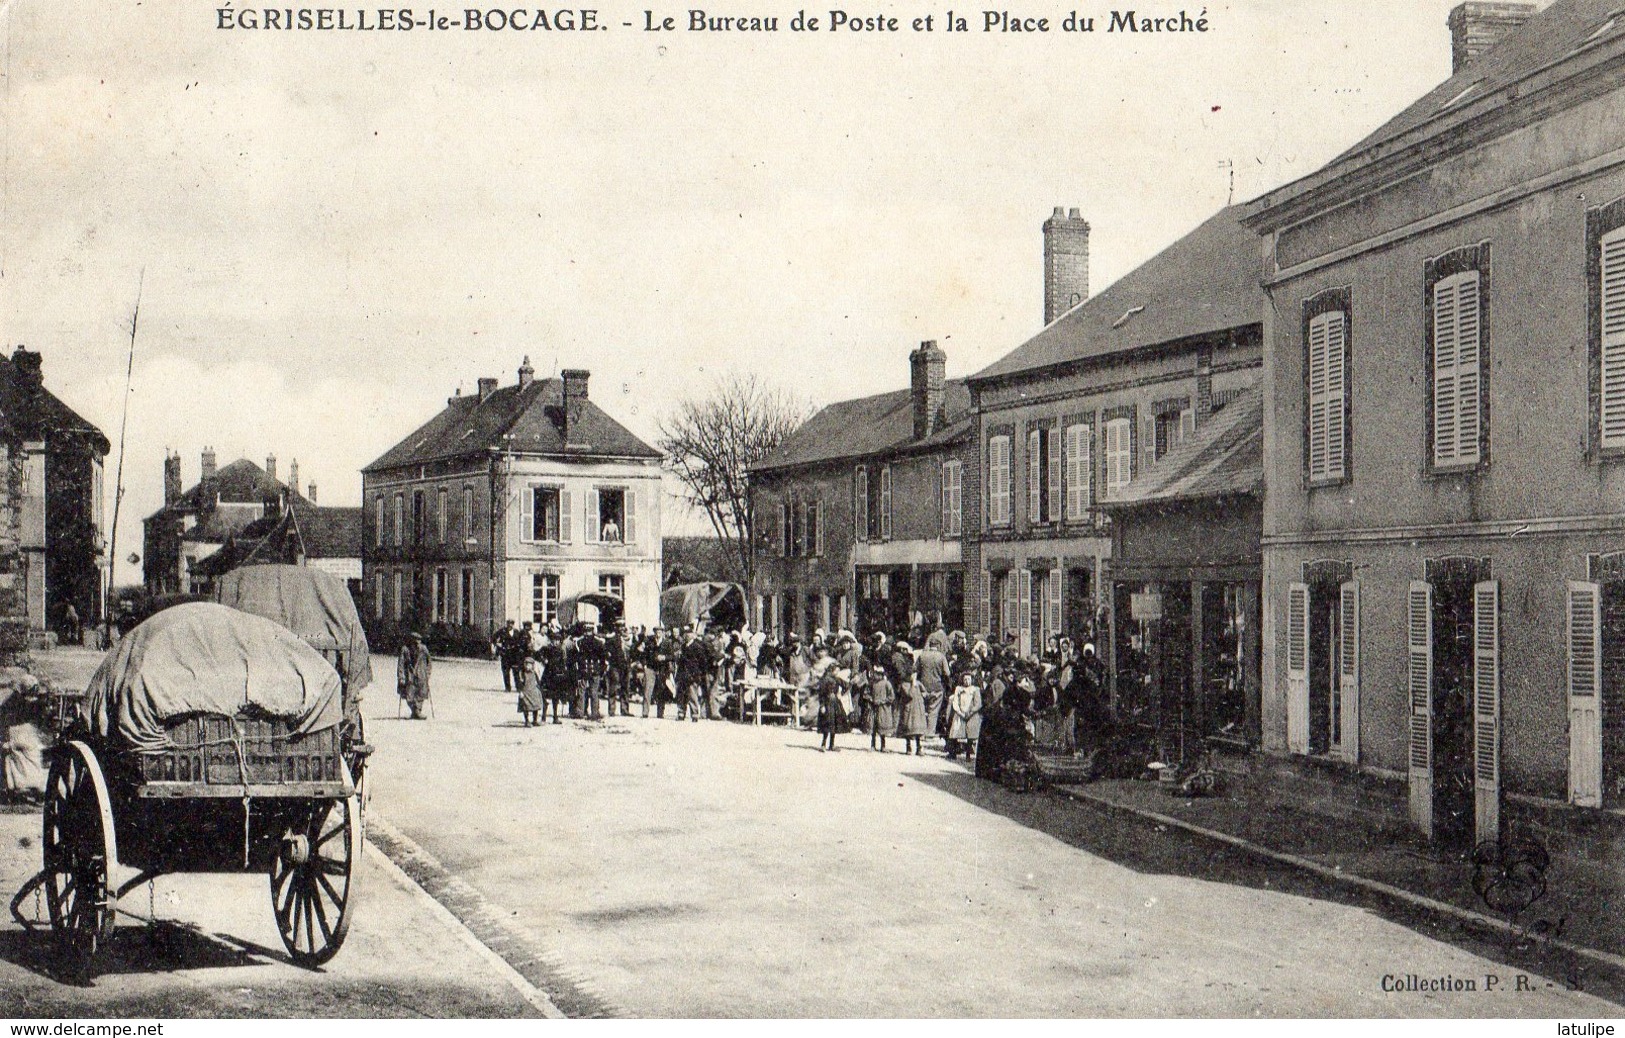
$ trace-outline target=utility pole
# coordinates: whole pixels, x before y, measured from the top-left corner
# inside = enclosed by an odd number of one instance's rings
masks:
[[[133,377],[133,363],[141,297],[144,286],[144,267],[138,279],[138,290],[130,324],[130,331],[127,361],[126,384],[122,409],[119,445],[119,457],[116,470],[113,518],[109,538],[107,592],[105,596],[108,603],[103,612],[104,643],[110,646],[112,625],[111,604],[117,560],[117,544],[118,526],[124,489],[122,476],[124,467],[128,413]]]

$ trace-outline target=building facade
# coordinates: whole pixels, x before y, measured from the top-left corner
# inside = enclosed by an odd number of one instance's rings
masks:
[[[1113,585],[1110,566],[1114,546],[1101,504],[1128,493],[1145,471],[1188,438],[1213,410],[1257,382],[1262,361],[1260,316],[1263,302],[1256,271],[1256,238],[1239,224],[1239,210],[1226,209],[1095,297],[1084,283],[1069,290],[1047,287],[1046,300],[1083,300],[1051,318],[1043,331],[968,381],[974,415],[970,528],[965,551],[967,614],[975,628],[1015,641],[1023,654],[1042,652],[1054,635],[1113,640],[1111,617],[1128,616],[1138,585]],[[1046,258],[1053,250],[1048,240],[1063,232],[1072,248],[1087,247],[1087,225],[1060,210],[1045,224]],[[1109,660],[1124,663],[1143,649],[1134,630],[1124,623],[1115,631],[1122,651],[1105,653]],[[1047,272],[1087,271],[1086,263],[1046,264]]]
[[[621,601],[623,618],[635,625],[658,623],[661,582],[661,456],[588,399],[588,371],[564,370],[560,378],[536,379],[527,358],[514,385],[499,388],[495,378],[481,378],[477,395],[450,397],[444,410],[363,470],[363,614],[375,621],[410,626],[446,625],[488,632],[506,619],[539,623],[608,619],[582,595],[608,595]]]
[[[1325,169],[1263,197],[1249,223],[1264,235],[1268,388],[1264,417],[1268,490],[1263,520],[1265,619],[1264,737],[1273,750],[1328,759],[1402,783],[1416,828],[1452,848],[1499,836],[1504,813],[1564,803],[1590,808],[1625,807],[1625,394],[1625,18],[1602,0],[1560,0],[1538,13],[1529,5],[1466,3],[1451,16],[1458,67],[1446,82]]]
[[[910,353],[910,389],[829,404],[793,433],[772,457],[750,468],[753,565],[751,622],[775,632],[808,635],[817,630],[851,629],[862,635],[881,630],[892,635],[941,620],[950,630],[963,627],[963,453],[969,441],[968,395],[962,382],[945,379],[946,354],[932,341]]]
[[[208,594],[213,588],[213,576],[198,567],[252,527],[274,520],[292,500],[309,505],[291,486],[278,479],[276,455],[268,455],[263,468],[243,457],[221,468],[213,447],[201,451],[199,482],[183,490],[181,460],[178,454],[167,455],[164,464],[164,505],[144,520],[142,563],[145,588],[151,595]],[[290,478],[297,482],[298,468],[296,460],[290,466]]]

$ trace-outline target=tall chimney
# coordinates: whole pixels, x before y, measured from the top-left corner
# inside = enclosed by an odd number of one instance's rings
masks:
[[[277,479],[277,460],[274,454],[267,454],[265,462],[265,471],[268,477],[272,480]]]
[[[164,501],[166,505],[172,504],[178,500],[182,493],[181,460],[179,454],[166,452],[164,464]]]
[[[1447,22],[1451,33],[1453,74],[1458,73],[1519,29],[1539,9],[1535,3],[1491,2],[1470,1],[1459,5],[1450,12]]]
[[[918,440],[930,436],[942,425],[945,400],[945,370],[946,356],[935,341],[926,341],[910,354],[911,382],[914,439]]]
[[[307,498],[313,505],[317,503],[317,485],[314,481],[308,484]]]
[[[1052,216],[1043,223],[1045,280],[1045,298],[1044,321],[1046,326],[1089,297],[1089,243],[1090,225],[1081,217],[1078,208],[1067,210],[1056,206]]]
[[[16,384],[20,414],[16,416],[25,436],[37,435],[41,417],[39,402],[43,393],[42,360],[41,354],[29,350],[19,344],[11,358],[16,374]]]
[[[299,483],[299,466],[296,458],[290,462],[289,473],[287,484],[291,491],[296,494]]]
[[[205,447],[201,456],[201,480],[206,482],[214,480],[217,472],[216,453],[212,447]]]
[[[518,386],[522,390],[531,384],[534,378],[534,370],[531,365],[527,354],[523,359],[522,364],[518,370],[517,374],[518,380]]]
[[[564,437],[566,445],[579,441],[578,427],[588,396],[588,382],[591,372],[581,369],[566,369],[561,371],[563,402],[565,421]]]
[[[477,384],[478,388],[477,393],[478,401],[482,403],[497,389],[499,379],[492,377],[483,377],[478,379]]]

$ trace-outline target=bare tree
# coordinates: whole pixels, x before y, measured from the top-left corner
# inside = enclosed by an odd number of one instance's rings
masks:
[[[753,576],[751,537],[753,522],[747,478],[747,467],[766,459],[813,413],[810,404],[786,391],[766,385],[753,374],[736,374],[718,379],[703,397],[684,399],[661,423],[659,447],[666,453],[668,466],[685,486],[684,500],[704,511],[718,537],[730,544],[730,560],[736,567],[736,574],[748,588]]]

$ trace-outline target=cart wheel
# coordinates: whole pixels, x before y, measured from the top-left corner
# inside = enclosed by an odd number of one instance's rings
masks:
[[[273,907],[280,935],[295,964],[315,968],[331,959],[340,948],[348,931],[362,839],[359,795],[310,803],[302,824],[291,829],[270,868],[270,882]]]
[[[93,753],[83,743],[71,742],[55,754],[49,771],[43,814],[42,846],[44,882],[52,931],[79,971],[88,974],[96,952],[112,935],[115,919],[108,872],[117,859],[110,802],[103,777]]]

